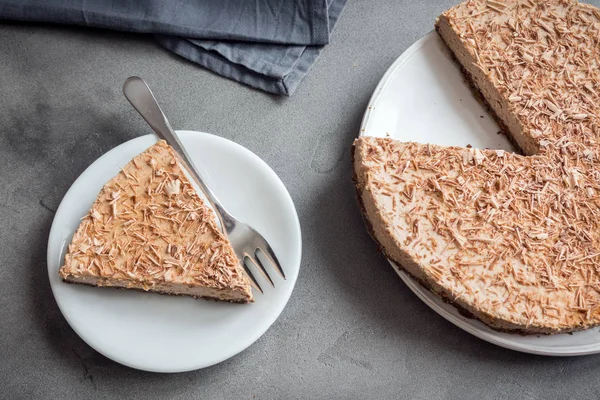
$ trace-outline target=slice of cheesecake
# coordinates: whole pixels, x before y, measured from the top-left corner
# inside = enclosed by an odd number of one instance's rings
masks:
[[[359,200],[372,234],[385,254],[432,291],[495,329],[524,333],[557,333],[585,329],[600,324],[600,13],[598,9],[569,0],[528,1],[471,0],[444,12],[435,27],[462,67],[469,81],[525,155],[512,154],[503,151],[404,143],[384,138],[365,137],[357,140],[354,147],[354,174]]]
[[[66,282],[133,289],[176,295],[185,295],[244,303],[254,301],[250,284],[229,242],[217,228],[213,212],[199,197],[183,172],[172,149],[163,141],[159,141],[127,164],[119,173],[103,187],[88,215],[84,217],[69,246],[59,273]]]

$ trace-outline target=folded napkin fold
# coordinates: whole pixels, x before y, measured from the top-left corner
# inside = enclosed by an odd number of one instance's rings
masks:
[[[124,1],[114,0],[94,1],[72,0],[0,0],[0,20],[27,21],[82,25],[130,32],[151,33],[161,45],[173,52],[218,74],[271,93],[291,95],[309,70],[329,38],[347,0],[175,0],[171,1],[147,0]]]

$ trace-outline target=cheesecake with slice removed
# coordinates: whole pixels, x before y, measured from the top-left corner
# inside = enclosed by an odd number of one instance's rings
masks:
[[[499,150],[450,147],[396,141],[388,138],[362,137],[354,143],[354,177],[360,205],[372,235],[387,256],[433,292],[494,329],[529,334],[570,332],[600,325],[600,9],[572,0],[469,0],[445,12],[436,23],[437,31],[460,64],[467,79],[524,154],[520,155]]]
[[[174,152],[164,141],[159,141],[127,164],[117,175],[105,185],[75,233],[65,256],[65,261],[59,272],[64,281],[99,286],[127,288],[176,295],[184,295],[245,303],[253,301],[251,286],[229,242],[216,226],[213,212],[200,198],[181,169]]]

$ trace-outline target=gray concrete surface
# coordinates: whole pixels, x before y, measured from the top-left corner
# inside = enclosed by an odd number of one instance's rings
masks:
[[[88,398],[193,399],[291,399],[295,398],[350,399],[535,399],[600,398],[600,356],[561,359],[526,355],[498,348],[473,337],[442,319],[412,295],[377,251],[361,222],[351,182],[350,149],[369,97],[385,70],[408,46],[431,29],[436,16],[456,1],[354,1],[349,2],[330,44],[292,98],[273,97],[219,77],[166,52],[147,37],[101,31],[37,25],[0,24],[0,32],[0,399],[84,399]],[[148,133],[148,128],[121,95],[120,88],[126,76],[141,75],[153,87],[175,127],[213,132],[238,142],[263,158],[281,176],[296,204],[303,230],[304,246],[300,276],[288,307],[268,332],[246,351],[219,365],[199,371],[170,375],[141,372],[116,364],[92,350],[71,329],[59,311],[51,293],[46,273],[46,243],[54,212],[70,184],[98,156],[128,139]]]

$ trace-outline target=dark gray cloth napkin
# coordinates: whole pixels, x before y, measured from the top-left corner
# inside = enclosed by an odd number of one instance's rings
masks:
[[[80,25],[124,31],[154,34],[157,41],[171,51],[218,74],[271,93],[291,95],[317,58],[322,48],[326,44],[347,0],[115,0],[0,0],[0,20],[43,22]]]

